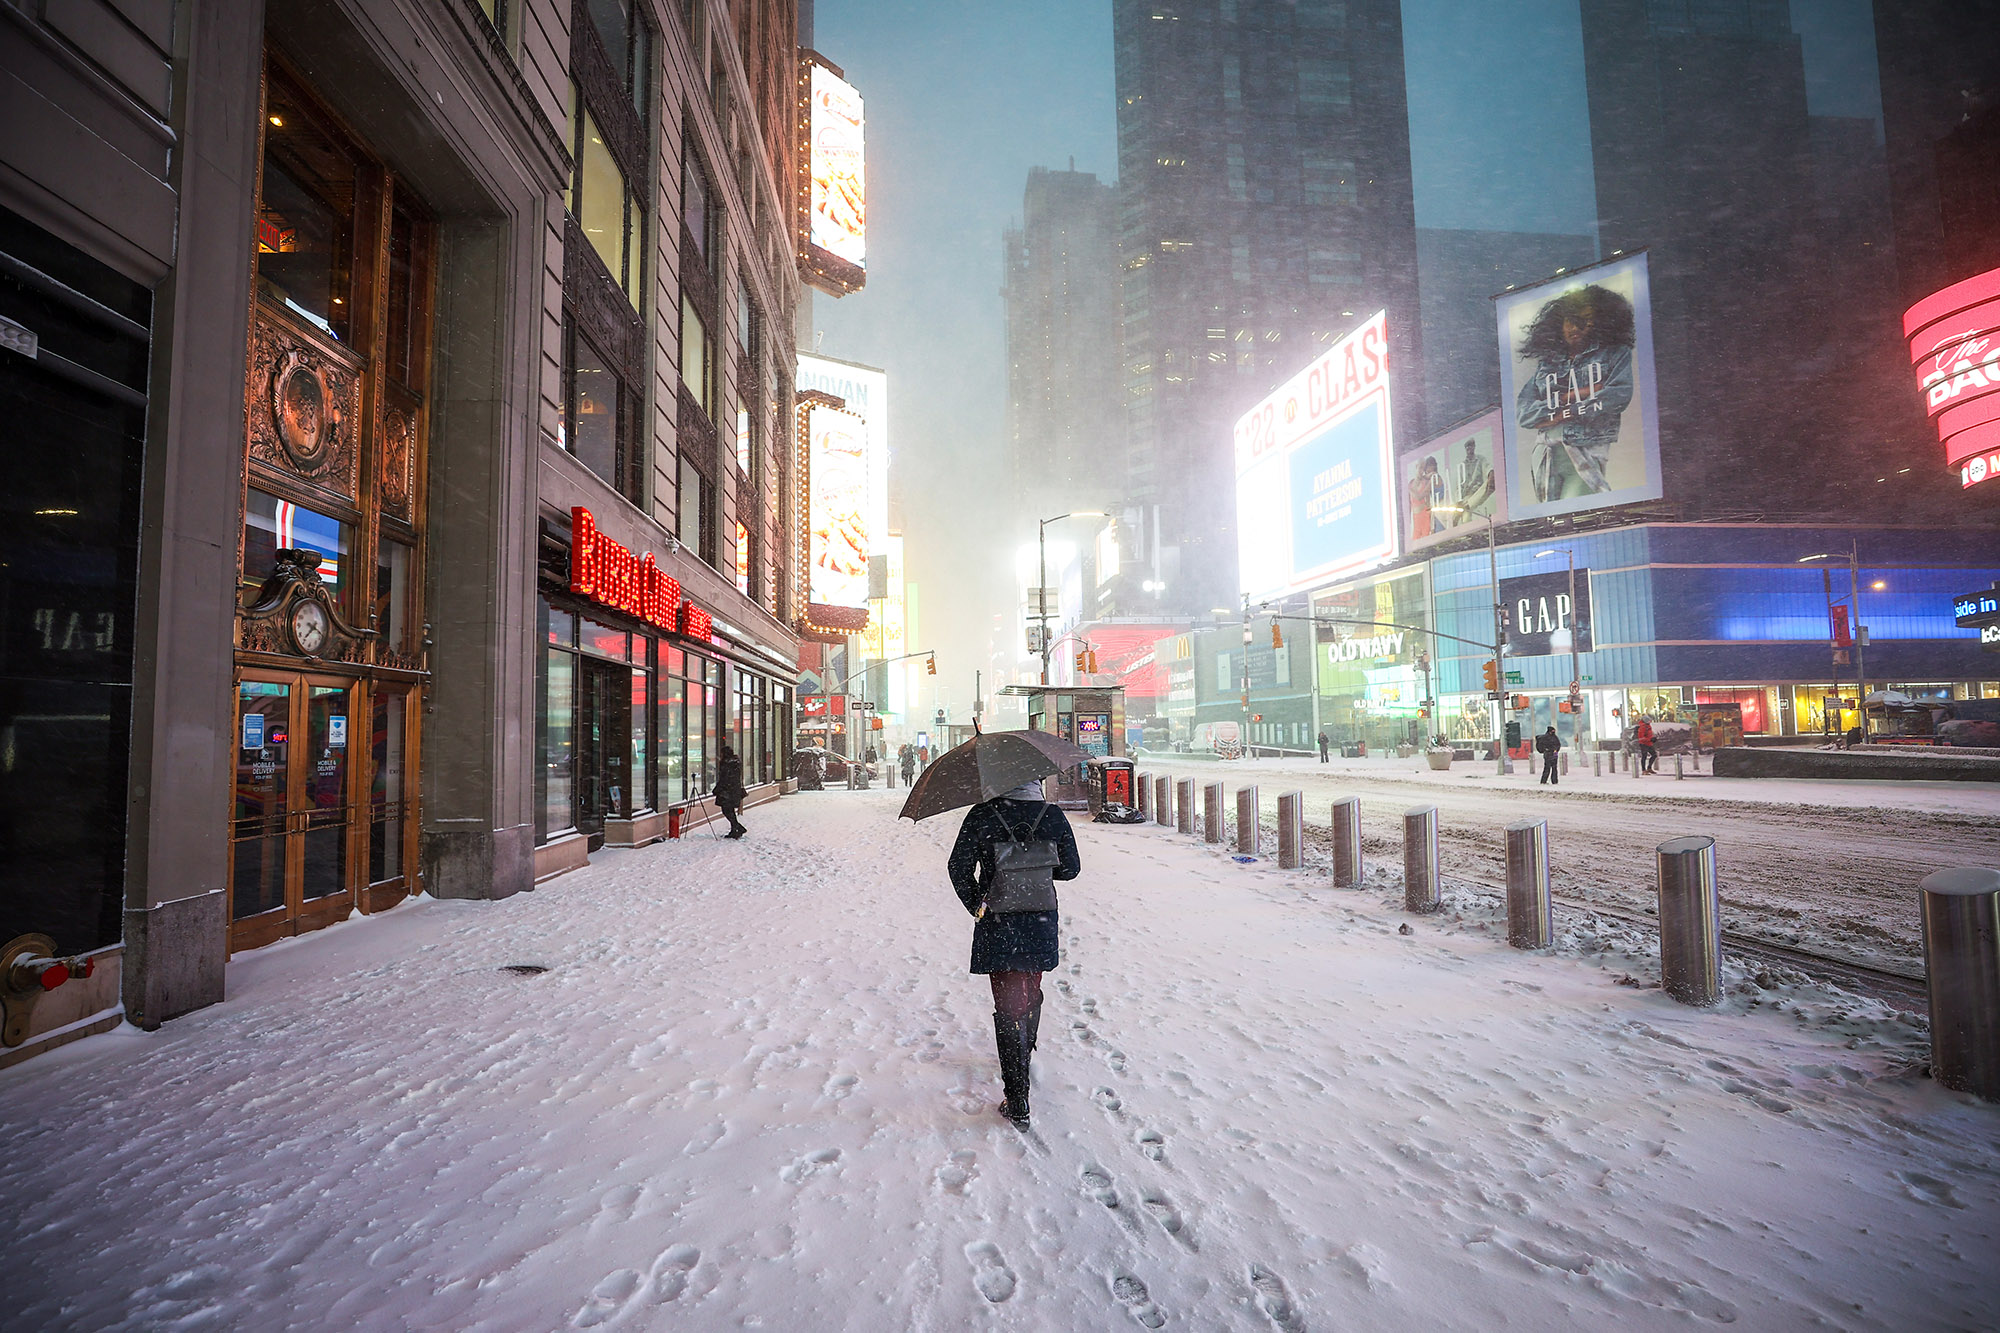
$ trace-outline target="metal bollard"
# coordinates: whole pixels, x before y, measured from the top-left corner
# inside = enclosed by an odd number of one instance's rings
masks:
[[[1674,1000],[1699,1007],[1715,1004],[1719,998],[1719,906],[1714,838],[1692,835],[1663,842],[1657,850],[1658,913],[1663,988]]]
[[[1506,902],[1509,945],[1521,949],[1546,948],[1552,943],[1553,937],[1546,820],[1517,822],[1506,826]]]
[[[1281,794],[1278,799],[1278,861],[1281,869],[1298,869],[1303,863],[1303,794],[1301,790]]]
[[[1602,777],[1602,751],[1597,751],[1592,753],[1592,761],[1593,777]]]
[[[1362,852],[1359,798],[1351,797],[1334,802],[1332,806],[1332,877],[1335,887],[1353,888],[1361,885],[1364,869]]]
[[[1253,856],[1260,854],[1260,837],[1261,833],[1257,785],[1238,788],[1235,794],[1237,811],[1236,846],[1238,854]]]
[[[1569,751],[1565,749],[1559,753],[1558,777],[1569,777],[1570,759]]]
[[[896,785],[897,769],[896,765],[892,762],[884,765],[885,788],[893,789]]]
[[[1933,1076],[1941,1085],[1991,1100],[2000,1100],[2000,870],[1966,867],[1933,872],[1920,885],[1923,938],[1930,1013]]]
[[[1441,905],[1441,891],[1438,850],[1437,806],[1421,806],[1406,811],[1404,818],[1404,854],[1405,906],[1407,911],[1418,913],[1435,913]]]
[[[1162,827],[1172,827],[1171,778],[1165,775],[1154,778],[1154,794],[1153,801],[1155,822]]]
[[[1133,780],[1135,790],[1134,794],[1139,812],[1147,819],[1151,819],[1152,783],[1150,776],[1135,772]]]
[[[1675,756],[1675,776],[1677,780],[1684,779],[1683,762],[1683,756],[1677,753]]]
[[[1203,836],[1205,843],[1220,844],[1223,840],[1223,803],[1224,783],[1216,782],[1203,786]]]
[[[1630,752],[1622,749],[1619,753],[1618,760],[1620,771],[1629,771],[1631,764],[1631,756]]]
[[[1182,834],[1189,834],[1193,833],[1194,817],[1194,784],[1191,778],[1177,779],[1175,796],[1177,831]]]

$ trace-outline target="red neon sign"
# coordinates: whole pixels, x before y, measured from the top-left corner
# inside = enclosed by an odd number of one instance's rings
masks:
[[[581,506],[572,508],[573,535],[570,590],[579,596],[628,613],[670,632],[679,628],[693,609],[683,601],[680,583],[660,568],[651,552],[637,558],[629,549],[599,531],[591,512]],[[698,612],[705,624],[708,614]]]
[[[1970,486],[2000,474],[1992,464],[2000,454],[2000,268],[1945,288],[1911,307],[1903,317],[1913,368],[1945,448],[1947,464],[1960,470],[1962,486]]]
[[[709,612],[689,602],[682,602],[680,609],[680,631],[684,636],[703,641],[710,641],[713,637],[712,617]]]

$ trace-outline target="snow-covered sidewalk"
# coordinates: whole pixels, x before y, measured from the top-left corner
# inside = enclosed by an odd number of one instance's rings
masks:
[[[1895,1330],[1992,1327],[2000,1298],[2000,1112],[1923,1078],[1921,1028],[1876,1004],[1732,969],[1726,1004],[1703,1013],[1666,1000],[1642,938],[1589,921],[1547,956],[1511,952],[1490,909],[1456,895],[1440,917],[1406,918],[1389,871],[1346,893],[1149,827],[1078,826],[1086,873],[1065,891],[1064,967],[1050,976],[1031,1135],[999,1120],[988,994],[964,969],[970,925],[941,878],[955,818],[896,822],[902,791],[811,794],[752,811],[746,842],[690,841],[616,855],[506,903],[419,902],[234,960],[228,1002],[147,1033],[108,1033],[0,1073],[0,1251],[9,1257],[8,1325],[49,1329],[762,1328],[772,1330],[1538,1328],[1679,1327],[1705,1322]]]

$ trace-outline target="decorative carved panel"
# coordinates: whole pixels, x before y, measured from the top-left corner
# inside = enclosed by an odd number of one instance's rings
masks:
[[[361,422],[360,376],[350,360],[307,337],[259,304],[251,342],[251,362],[246,388],[249,456],[253,462],[298,479],[354,507],[357,495],[359,450],[356,443]]]
[[[421,407],[413,397],[391,386],[384,394],[382,422],[377,453],[381,504],[384,515],[406,524],[413,523],[416,484],[415,475],[418,439],[421,428]]]

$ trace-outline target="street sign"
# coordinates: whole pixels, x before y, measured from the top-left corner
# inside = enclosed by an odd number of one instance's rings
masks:
[[[1488,701],[1498,701],[1502,699],[1504,695],[1499,691],[1488,691],[1487,695]]]
[[[1507,671],[1505,674],[1505,679],[1508,684],[1524,684],[1524,680],[1523,673],[1515,671]]]

